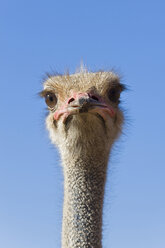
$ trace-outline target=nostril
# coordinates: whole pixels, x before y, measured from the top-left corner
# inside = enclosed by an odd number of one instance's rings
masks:
[[[74,98],[70,98],[68,102],[68,104],[69,104],[75,100]]]
[[[99,101],[99,99],[94,95],[93,95],[90,97],[96,101]]]

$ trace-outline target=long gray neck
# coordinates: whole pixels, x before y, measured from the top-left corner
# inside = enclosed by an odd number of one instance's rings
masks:
[[[93,248],[101,248],[102,230],[102,212],[103,204],[104,188],[106,177],[106,173],[108,157],[109,153],[105,154],[104,152],[101,154],[93,154],[92,157],[87,155],[83,156],[83,153],[76,157],[68,156],[63,156],[64,178],[64,200],[63,215],[62,238],[62,248]]]

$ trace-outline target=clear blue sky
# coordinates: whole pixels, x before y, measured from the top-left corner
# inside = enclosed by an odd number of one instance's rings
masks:
[[[127,0],[123,1],[88,0],[80,1],[58,1],[54,0],[40,1],[10,1],[1,1],[0,8],[0,86],[1,91],[0,104],[1,125],[0,134],[0,248],[60,248],[63,189],[62,171],[60,165],[60,159],[55,149],[50,145],[44,125],[45,112],[45,103],[36,96],[42,86],[42,78],[46,72],[56,71],[62,72],[69,68],[72,73],[79,66],[81,59],[91,70],[115,68],[123,77],[123,82],[129,85],[130,90],[122,95],[123,104],[127,117],[123,135],[115,147],[108,172],[104,212],[103,241],[103,248],[165,248],[165,242],[165,102],[165,2],[160,0],[136,1]]]

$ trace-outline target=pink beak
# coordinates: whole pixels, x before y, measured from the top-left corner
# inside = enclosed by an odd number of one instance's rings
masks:
[[[94,107],[91,111],[91,112],[95,112],[100,114],[104,119],[105,117],[105,113],[103,112],[107,112],[111,117],[114,117],[115,112],[114,112],[113,108],[109,106],[97,95],[89,93],[83,93],[79,92],[81,93],[74,93],[68,98],[66,102],[60,109],[56,110],[55,114],[54,115],[54,119],[57,120],[59,119],[61,115],[64,115],[63,119],[64,118],[65,120],[67,116],[73,112],[68,109],[71,108],[75,110],[79,109],[79,113],[85,112],[89,112],[88,111],[87,109],[92,106],[94,106]]]

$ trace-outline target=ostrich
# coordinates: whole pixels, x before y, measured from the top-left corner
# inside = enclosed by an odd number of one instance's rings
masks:
[[[52,143],[58,147],[61,156],[64,178],[64,197],[63,210],[62,233],[62,248],[102,248],[102,215],[104,192],[109,154],[113,144],[121,132],[123,120],[123,114],[119,107],[120,99],[120,93],[125,89],[124,85],[120,83],[119,77],[114,73],[110,71],[100,71],[93,73],[86,70],[81,70],[74,74],[69,74],[49,76],[44,83],[44,88],[40,95],[45,98],[49,112],[46,120],[46,124]]]

